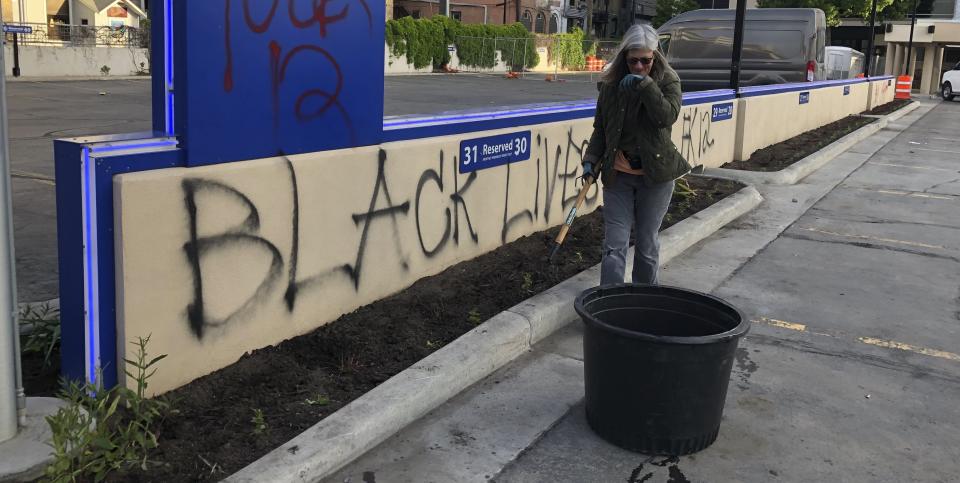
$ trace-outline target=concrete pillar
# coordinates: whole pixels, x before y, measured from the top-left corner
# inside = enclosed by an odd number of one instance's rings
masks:
[[[884,70],[882,71],[885,75],[889,75],[893,74],[894,59],[895,55],[895,44],[891,43],[887,43],[886,47],[885,60]]]
[[[905,49],[901,44],[897,43],[898,44],[894,44],[894,62],[893,69],[891,73],[892,75],[897,76],[902,75],[904,71],[903,65],[904,59]]]
[[[912,78],[916,78],[916,64],[918,47],[916,43],[914,43],[912,55],[911,53],[910,58],[910,65],[907,66],[908,73]]]
[[[924,58],[922,66],[922,75],[920,89],[920,93],[927,94],[931,93],[931,86],[934,86],[933,89],[938,89],[938,82],[931,82],[933,76],[934,62],[936,54],[936,45],[931,43],[923,47],[924,49]]]
[[[931,87],[932,93],[938,93],[940,86],[940,82],[942,74],[942,68],[944,52],[945,48],[940,45],[936,45],[936,53],[934,57],[933,72],[931,79],[932,84]]]

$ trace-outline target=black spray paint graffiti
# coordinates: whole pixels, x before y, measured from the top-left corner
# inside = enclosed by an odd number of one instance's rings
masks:
[[[452,160],[454,185],[453,192],[449,196],[454,208],[444,207],[445,223],[444,233],[432,249],[426,247],[421,221],[421,199],[427,183],[432,182],[437,186],[440,192],[444,193],[444,153],[441,151],[439,161],[439,173],[437,170],[429,169],[423,173],[418,183],[415,198],[415,214],[418,237],[423,254],[429,258],[433,257],[450,241],[451,227],[451,210],[453,214],[452,219],[453,234],[452,239],[458,246],[460,240],[459,233],[460,227],[459,214],[462,208],[469,235],[475,244],[479,242],[479,235],[474,229],[469,215],[469,211],[463,196],[477,178],[477,172],[470,172],[463,187],[459,187],[459,178],[456,173],[457,159],[456,155]]]
[[[691,165],[695,166],[701,164],[700,160],[713,146],[715,142],[710,133],[710,129],[712,121],[711,112],[709,109],[703,112],[699,111],[699,107],[696,107],[691,110],[683,114],[681,146],[680,151],[682,155]]]
[[[187,305],[186,315],[191,331],[201,340],[208,329],[222,327],[252,313],[270,297],[286,268],[287,287],[283,292],[283,300],[289,313],[295,309],[298,298],[334,279],[346,276],[355,290],[360,291],[371,237],[384,237],[382,229],[372,230],[389,220],[391,227],[389,238],[393,244],[396,263],[405,271],[409,269],[409,261],[402,244],[401,223],[414,222],[422,255],[432,259],[452,244],[461,245],[461,227],[475,246],[482,236],[474,226],[468,201],[470,189],[480,176],[503,176],[506,189],[501,240],[505,243],[510,231],[525,220],[531,224],[541,219],[549,223],[558,180],[561,182],[561,205],[565,211],[576,198],[575,180],[587,141],[574,142],[572,130],[567,134],[566,146],[556,145],[551,157],[549,140],[537,136],[537,145],[544,154],[535,160],[537,172],[531,211],[528,204],[510,217],[511,195],[510,186],[511,172],[519,167],[464,174],[458,173],[456,155],[450,161],[450,170],[446,166],[444,153],[440,151],[437,169],[427,169],[420,174],[413,200],[394,200],[390,193],[387,152],[379,150],[377,174],[372,186],[370,200],[365,211],[351,214],[351,218],[359,233],[356,255],[352,262],[329,266],[306,278],[300,278],[301,250],[306,248],[301,244],[301,185],[294,165],[288,160],[285,165],[289,178],[292,207],[290,218],[291,245],[286,261],[276,245],[260,234],[261,219],[259,210],[252,200],[238,189],[218,181],[194,178],[184,180],[182,186],[189,227],[189,239],[182,247],[192,274],[193,300]],[[219,319],[210,316],[205,309],[204,270],[217,268],[207,266],[203,260],[223,249],[244,252],[244,262],[265,256],[270,265],[254,292],[237,304],[229,315]],[[204,234],[203,221],[213,214],[203,209],[204,201],[213,202],[216,197],[216,206],[237,206],[246,217],[233,226],[210,235]],[[426,240],[422,227],[427,216],[441,216],[443,231],[438,240]],[[445,196],[442,205],[424,203],[424,195],[431,191]],[[595,204],[598,193],[594,192],[588,201]],[[310,246],[310,250],[323,250],[323,246]],[[520,197],[512,203],[525,205]],[[409,212],[412,203],[414,210],[412,221]],[[310,223],[325,223],[313,218]]]

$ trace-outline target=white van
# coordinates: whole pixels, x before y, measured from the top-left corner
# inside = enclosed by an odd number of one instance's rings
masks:
[[[858,51],[848,47],[836,46],[827,46],[825,49],[826,78],[829,80],[842,79],[850,79],[855,78],[864,73],[865,55]]]

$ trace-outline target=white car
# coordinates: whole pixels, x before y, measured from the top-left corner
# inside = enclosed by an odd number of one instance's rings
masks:
[[[952,100],[955,96],[960,95],[960,68],[960,63],[956,64],[952,70],[944,72],[941,84],[941,95],[943,99],[948,101]]]

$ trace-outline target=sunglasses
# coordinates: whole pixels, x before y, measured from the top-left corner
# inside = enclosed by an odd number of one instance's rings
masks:
[[[628,65],[635,65],[638,63],[645,65],[648,65],[652,63],[654,59],[653,57],[641,57],[639,58],[631,57],[627,59]]]

